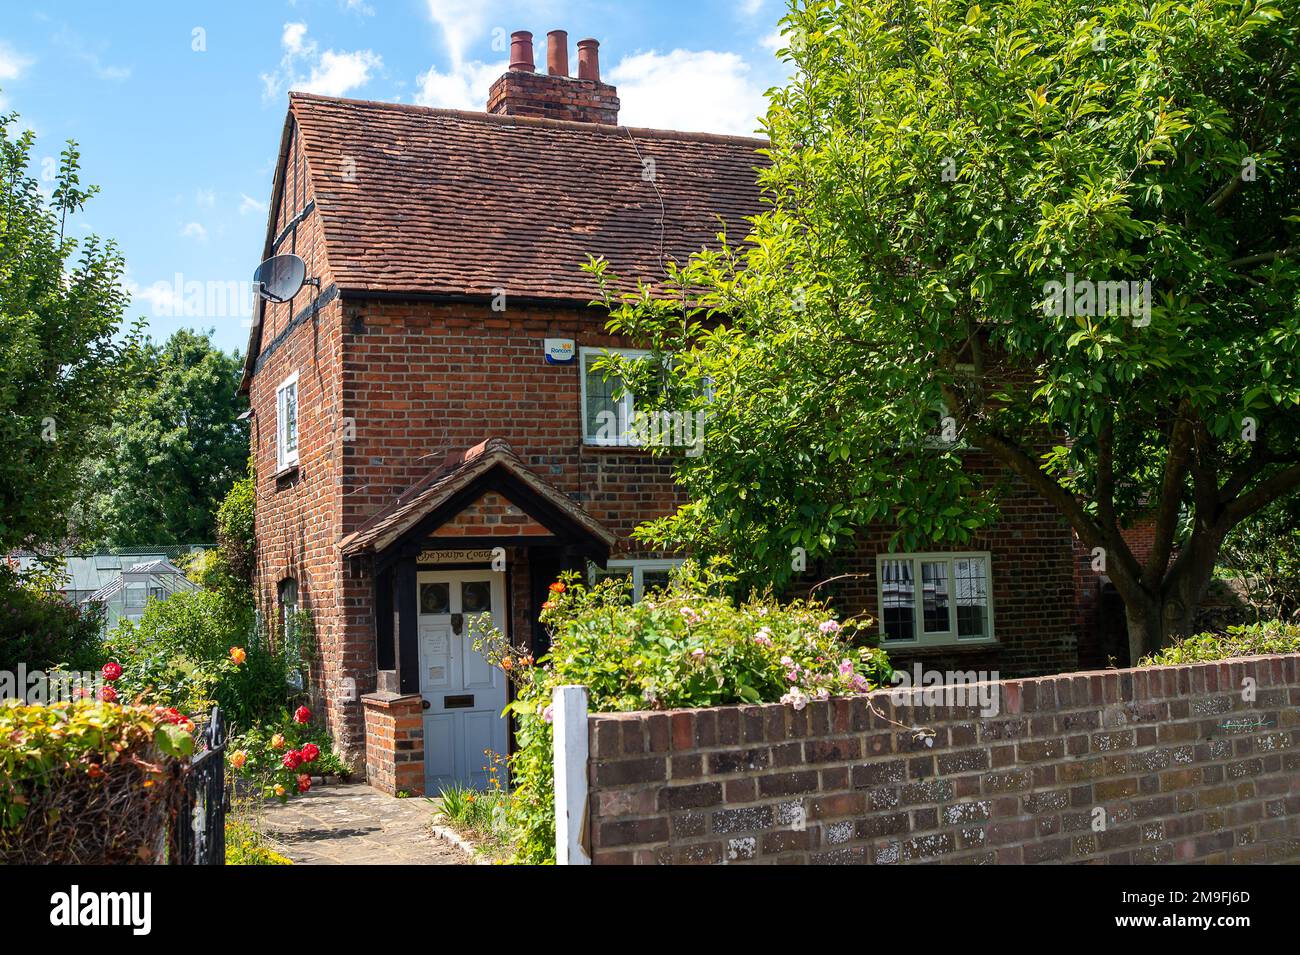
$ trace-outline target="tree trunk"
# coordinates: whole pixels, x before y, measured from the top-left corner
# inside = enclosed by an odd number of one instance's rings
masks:
[[[1209,589],[1223,534],[1215,532],[1194,533],[1165,573],[1154,595],[1147,588],[1119,587],[1127,612],[1131,666],[1143,656],[1155,652],[1192,633],[1195,626],[1196,612]]]

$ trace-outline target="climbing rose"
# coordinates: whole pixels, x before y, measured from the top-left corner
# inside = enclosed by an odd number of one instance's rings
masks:
[[[244,663],[246,659],[246,652],[243,648],[235,646],[230,648],[229,655],[232,662],[236,665],[240,665]]]
[[[839,672],[841,676],[852,676],[853,672],[853,665],[850,659],[844,659],[839,665]]]
[[[101,673],[105,680],[112,682],[120,678],[124,670],[118,662],[108,662],[102,668]]]
[[[553,705],[548,705],[543,709],[542,716],[545,723],[553,723]]]
[[[274,792],[277,797],[282,797],[285,795],[286,791],[284,786],[277,783],[274,787]]]
[[[294,719],[297,723],[304,724],[308,723],[311,717],[310,710],[305,706],[301,706],[294,712]]]
[[[104,686],[99,691],[99,698],[101,701],[111,703],[116,701],[117,697],[116,691],[110,686]]]
[[[706,655],[706,651],[700,647],[691,652],[691,655],[697,663],[698,662],[703,661]]]
[[[762,627],[756,633],[753,640],[760,645],[767,647],[773,646],[773,642],[771,638],[771,630],[767,627]]]
[[[822,622],[819,626],[819,630],[823,633],[830,633],[838,631],[840,628],[840,624],[832,619]]]
[[[783,695],[780,702],[791,704],[797,710],[801,710],[807,705],[808,697],[797,688],[792,688],[789,692]]]
[[[284,767],[291,770],[297,769],[303,761],[303,755],[297,750],[291,750],[284,755],[282,762]]]
[[[273,735],[270,741],[270,747],[274,750],[281,750],[286,744],[285,738],[279,733]]]
[[[302,746],[300,751],[303,763],[309,763],[315,761],[319,755],[319,747],[315,744],[311,743],[307,743]]]
[[[300,793],[305,793],[310,790],[312,784],[310,776],[303,774],[297,777],[297,788]]]
[[[542,610],[547,611],[554,609],[556,605],[553,601],[548,600],[542,604]]]
[[[243,750],[239,750],[232,753],[230,757],[230,763],[235,770],[242,769],[246,763],[247,755]]]
[[[566,589],[566,585],[561,581],[556,581],[549,585],[550,592],[557,594],[563,593]]]

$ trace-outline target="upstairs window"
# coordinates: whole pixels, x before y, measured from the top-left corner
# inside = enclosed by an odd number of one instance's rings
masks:
[[[296,371],[277,388],[277,471],[283,471],[297,464],[299,459],[298,448],[298,375]]]
[[[586,444],[606,446],[628,445],[628,433],[634,421],[634,396],[626,388],[622,377],[597,367],[600,359],[613,354],[640,359],[651,355],[648,351],[624,349],[584,348],[579,349],[582,388],[583,439]]]
[[[994,640],[991,588],[991,561],[988,552],[881,555],[877,557],[877,569],[880,629],[885,644],[938,645]]]

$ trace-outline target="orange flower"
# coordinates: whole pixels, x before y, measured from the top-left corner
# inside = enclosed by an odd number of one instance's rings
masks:
[[[286,791],[284,786],[280,784],[276,784],[274,788],[274,792],[277,797],[282,797],[285,795]]]
[[[230,759],[231,765],[236,769],[242,769],[247,760],[247,754],[242,750],[238,750],[231,754]]]
[[[246,651],[240,647],[235,646],[230,648],[229,655],[232,662],[236,665],[240,665],[244,663],[246,659]]]
[[[507,656],[502,659],[500,665],[503,670],[508,671],[512,669],[513,663],[511,658]]]
[[[566,585],[561,581],[556,581],[549,585],[550,592],[558,595],[566,591]]]
[[[283,735],[278,733],[273,735],[270,742],[270,747],[274,750],[279,750],[284,748],[286,744]]]
[[[529,655],[521,658],[520,662],[524,666],[532,666],[534,662],[533,656]]]
[[[553,601],[547,600],[542,606],[542,610],[546,611],[554,609],[556,605]]]
[[[104,775],[102,768],[99,763],[92,763],[88,765],[87,773],[92,778],[97,778]]]

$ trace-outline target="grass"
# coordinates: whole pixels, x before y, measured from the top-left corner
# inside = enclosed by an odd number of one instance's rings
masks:
[[[475,846],[477,850],[495,859],[505,858],[511,854],[512,848],[511,832],[507,812],[508,795],[502,790],[480,791],[456,785],[441,789],[441,814],[444,820]]]

